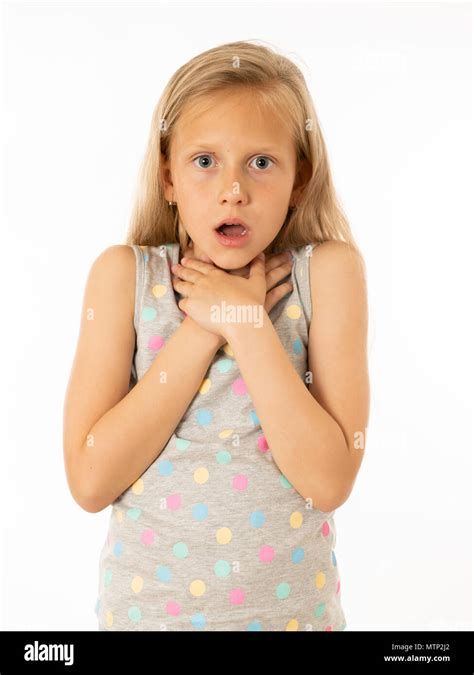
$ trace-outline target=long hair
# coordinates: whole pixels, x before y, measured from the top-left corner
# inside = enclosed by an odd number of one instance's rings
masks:
[[[338,200],[332,180],[327,151],[315,109],[302,72],[291,60],[273,50],[248,40],[231,42],[210,49],[196,56],[177,70],[167,84],[153,112],[148,142],[140,170],[134,203],[125,243],[156,246],[179,242],[183,252],[192,241],[181,223],[177,206],[170,206],[165,198],[160,178],[162,156],[168,158],[173,131],[185,105],[191,102],[199,111],[212,104],[213,94],[228,89],[251,89],[256,106],[269,108],[288,126],[295,144],[297,163],[306,159],[311,168],[311,175],[302,192],[296,209],[289,206],[284,223],[271,244],[271,252],[331,240],[344,241],[363,258],[351,232],[348,220]]]

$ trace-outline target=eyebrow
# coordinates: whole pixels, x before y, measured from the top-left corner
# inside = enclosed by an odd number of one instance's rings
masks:
[[[211,147],[213,143],[207,142],[195,142],[191,145],[185,146],[184,152],[190,152],[207,147]],[[259,146],[255,152],[271,152],[275,153],[281,150],[281,147],[276,146],[267,145],[263,147]]]

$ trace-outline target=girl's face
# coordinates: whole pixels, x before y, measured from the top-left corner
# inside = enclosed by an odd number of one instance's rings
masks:
[[[227,91],[215,96],[211,108],[200,114],[186,107],[173,131],[169,159],[163,161],[162,179],[166,199],[175,201],[184,227],[193,242],[194,257],[206,254],[216,266],[229,270],[239,269],[270,245],[284,223],[291,200],[296,199],[295,181],[296,175],[296,151],[289,131],[272,112],[260,113],[248,91],[237,93]],[[215,230],[219,223],[233,217],[240,218],[247,226],[249,234],[240,247],[229,247],[220,242]],[[188,112],[193,114],[187,119]]]

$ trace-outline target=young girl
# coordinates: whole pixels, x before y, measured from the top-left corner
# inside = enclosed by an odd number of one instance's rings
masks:
[[[99,596],[95,607],[100,630],[266,631],[343,630],[346,626],[336,554],[335,510],[349,498],[363,456],[370,398],[366,352],[367,310],[364,263],[335,195],[325,146],[311,98],[300,70],[288,59],[263,46],[241,41],[210,49],[180,68],[169,81],[155,112],[127,244],[107,248],[93,264],[87,281],[79,341],[66,396],[64,416],[64,455],[69,488],[78,505],[92,513],[112,505],[108,535],[100,557]]]

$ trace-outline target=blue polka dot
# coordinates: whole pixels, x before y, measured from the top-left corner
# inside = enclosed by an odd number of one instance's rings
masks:
[[[197,521],[201,521],[205,520],[208,516],[208,507],[205,503],[194,504],[192,511],[192,515],[193,519]]]
[[[304,558],[304,549],[302,548],[295,548],[292,552],[291,558],[293,563],[300,563]]]
[[[202,409],[197,412],[197,420],[198,424],[203,425],[207,425],[211,423],[213,418],[212,412],[206,409]]]
[[[119,541],[115,543],[114,547],[113,552],[116,558],[118,558],[121,556],[122,550],[122,543],[123,542]]]
[[[302,352],[303,346],[301,341],[300,338],[296,338],[293,343],[293,350],[295,354],[299,354]]]
[[[173,467],[172,463],[168,460],[163,460],[158,463],[158,473],[162,476],[170,476],[173,471]]]
[[[337,562],[336,557],[334,550],[331,551],[332,562],[333,566],[337,566]]]
[[[263,512],[259,511],[254,511],[250,516],[250,522],[252,527],[257,528],[258,528],[262,527],[265,522],[265,516]]]
[[[144,262],[147,263],[149,259],[149,256],[147,252],[145,255],[144,253]]]
[[[171,577],[171,572],[169,567],[167,566],[159,565],[156,571],[156,575],[158,579],[162,582],[166,583],[170,581]]]
[[[258,426],[260,423],[259,424],[259,419],[255,410],[252,410],[250,413],[250,418],[253,423],[254,424]]]
[[[248,624],[247,629],[249,631],[261,631],[262,629],[262,624],[258,621],[252,621],[252,622]]]
[[[191,618],[191,623],[194,628],[200,629],[204,628],[206,624],[206,620],[205,616],[201,613],[195,613]]]

